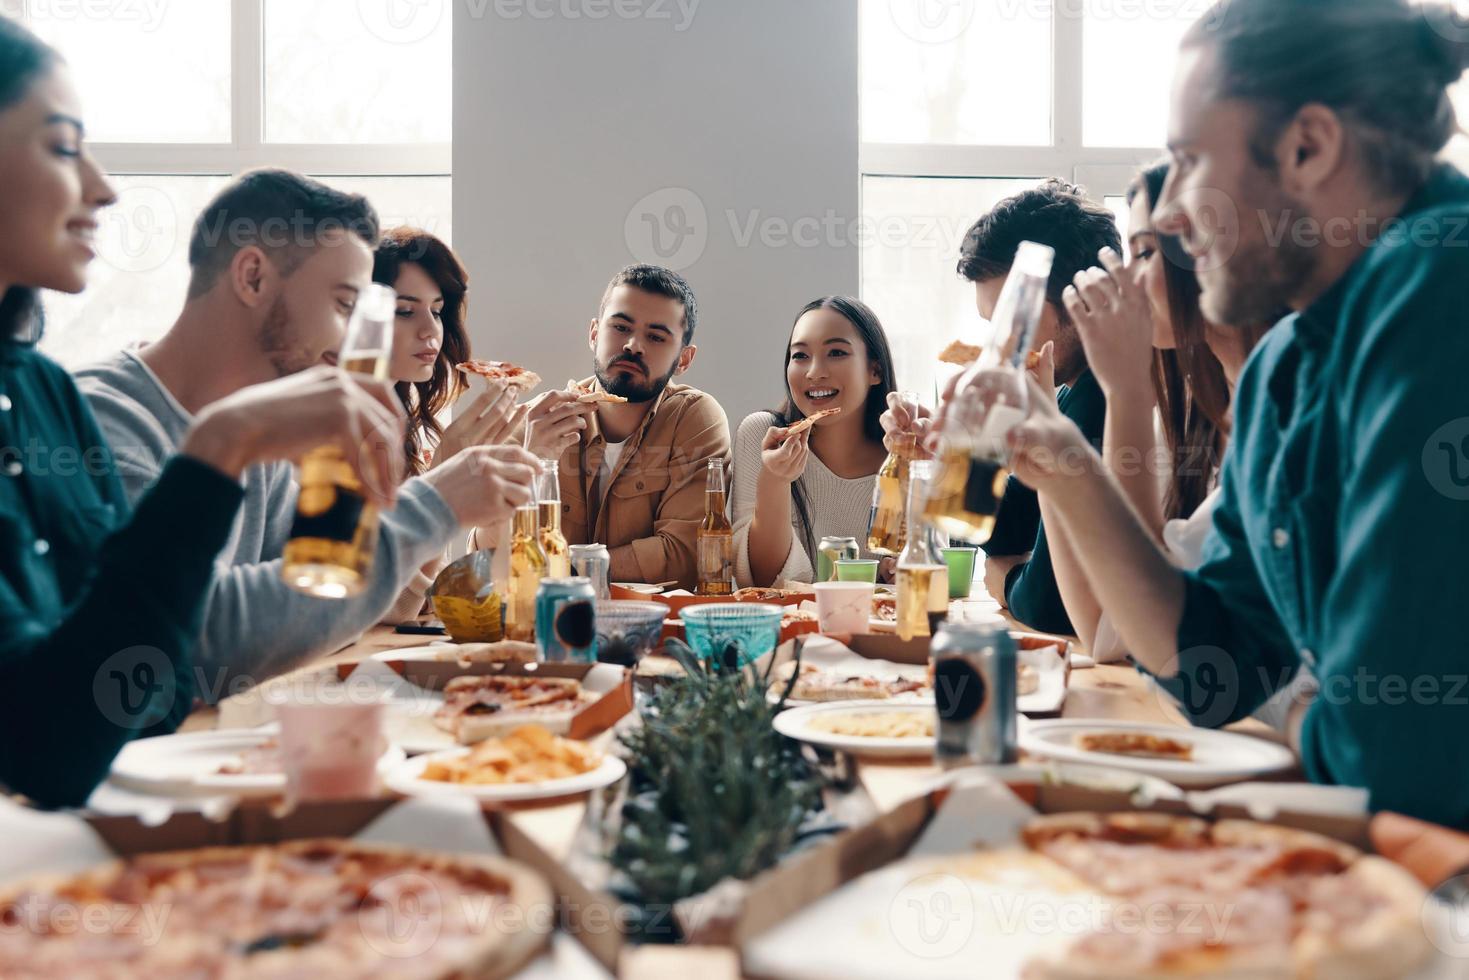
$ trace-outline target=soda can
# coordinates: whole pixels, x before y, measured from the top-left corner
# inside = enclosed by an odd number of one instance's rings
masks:
[[[609,579],[610,575],[610,554],[605,545],[600,544],[572,545],[568,551],[574,575],[591,580],[597,599],[610,599]]]
[[[934,664],[934,689],[937,712],[935,760],[943,767],[1010,764],[1017,760],[1017,648],[1004,622],[997,619],[986,622],[945,622],[930,645]]]
[[[836,562],[840,560],[855,560],[861,558],[861,551],[857,539],[853,537],[843,537],[829,536],[821,539],[818,546],[816,576],[815,581],[820,582],[836,581]]]
[[[535,628],[539,661],[596,663],[595,601],[596,595],[590,579],[582,577],[550,578],[542,580],[537,591]]]

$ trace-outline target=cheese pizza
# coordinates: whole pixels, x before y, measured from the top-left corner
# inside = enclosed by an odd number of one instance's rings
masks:
[[[471,359],[457,365],[458,370],[478,375],[489,380],[499,381],[510,387],[528,391],[540,385],[542,379],[533,372],[508,362]]]

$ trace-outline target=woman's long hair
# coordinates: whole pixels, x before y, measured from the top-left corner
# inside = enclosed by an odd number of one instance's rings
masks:
[[[877,372],[880,382],[870,387],[864,409],[863,434],[869,440],[881,444],[884,436],[880,419],[887,406],[887,395],[897,389],[890,346],[880,320],[872,309],[856,298],[844,296],[827,296],[808,303],[795,318],[782,365],[786,396],[783,405],[774,412],[777,427],[786,427],[805,417],[796,404],[790,388],[787,370],[795,326],[804,315],[816,310],[829,309],[844,317],[856,330],[865,347],[868,359]],[[791,485],[798,535],[808,554],[815,555],[810,503],[799,479]]]
[[[1211,491],[1229,436],[1231,391],[1222,366],[1209,344],[1211,336],[1226,340],[1225,330],[1239,336],[1226,338],[1248,353],[1271,326],[1217,327],[1207,323],[1200,308],[1200,290],[1193,259],[1177,236],[1155,233],[1163,266],[1169,318],[1176,346],[1173,350],[1154,350],[1153,381],[1173,470],[1163,501],[1165,518],[1183,518],[1193,513]],[[1126,194],[1130,206],[1141,192],[1146,194],[1150,208],[1157,206],[1168,174],[1169,163],[1163,160],[1140,173]]]
[[[61,60],[58,54],[22,25],[10,18],[0,17],[0,111],[7,109],[24,98],[33,82],[50,70]],[[36,290],[24,285],[11,285],[0,297],[0,340],[32,343],[39,339],[43,320]]]
[[[465,324],[467,309],[468,275],[463,265],[446,244],[432,234],[417,228],[399,227],[385,232],[375,252],[373,281],[393,287],[404,265],[417,265],[434,281],[445,300],[441,315],[443,342],[431,378],[424,382],[397,382],[395,389],[408,415],[404,446],[409,474],[418,475],[427,469],[426,450],[437,442],[444,429],[436,416],[462,395],[465,385],[455,366],[471,358],[470,345]]]

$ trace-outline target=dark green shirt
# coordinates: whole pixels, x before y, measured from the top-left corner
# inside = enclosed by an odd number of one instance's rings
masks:
[[[1022,624],[1039,631],[1069,635],[1074,631],[1056,582],[1045,529],[1035,491],[1013,477],[1009,481],[994,533],[985,548],[986,555],[1010,555],[1030,553],[1031,559],[1009,571],[1006,582],[1006,602],[1012,616]],[[1079,427],[1095,448],[1101,449],[1105,430],[1106,410],[1105,397],[1091,370],[1085,370],[1073,385],[1062,388],[1058,395],[1058,409]]]
[[[240,486],[209,466],[183,457],[170,462],[154,488],[131,515],[106,443],[70,376],[53,362],[23,346],[0,341],[0,786],[46,805],[81,804],[107,772],[117,751],[138,732],[157,725],[176,725],[193,703],[188,654],[201,630],[200,613],[216,553],[223,547],[243,493]]]
[[[1245,717],[1301,668],[1313,671],[1322,689],[1304,718],[1303,766],[1314,781],[1367,787],[1373,809],[1390,809],[1452,826],[1469,827],[1469,789],[1464,752],[1469,739],[1469,578],[1466,574],[1469,534],[1469,348],[1469,178],[1443,166],[1344,276],[1310,308],[1279,323],[1252,357],[1239,382],[1235,403],[1235,435],[1221,475],[1222,495],[1200,570],[1188,576],[1186,603],[1179,631],[1180,676],[1166,683],[1198,723],[1216,726]]]

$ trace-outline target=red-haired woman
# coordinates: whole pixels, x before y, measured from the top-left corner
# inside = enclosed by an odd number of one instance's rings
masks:
[[[494,382],[446,427],[437,418],[465,392],[466,383],[455,367],[472,357],[466,327],[468,276],[462,263],[444,242],[420,228],[400,227],[385,232],[375,254],[373,279],[397,291],[396,324],[389,375],[408,415],[404,446],[408,475],[419,474],[470,446],[504,442],[524,421],[525,409],[516,405],[516,391]],[[426,591],[443,563],[435,560],[424,567],[383,620],[396,623],[416,616],[423,607]]]

